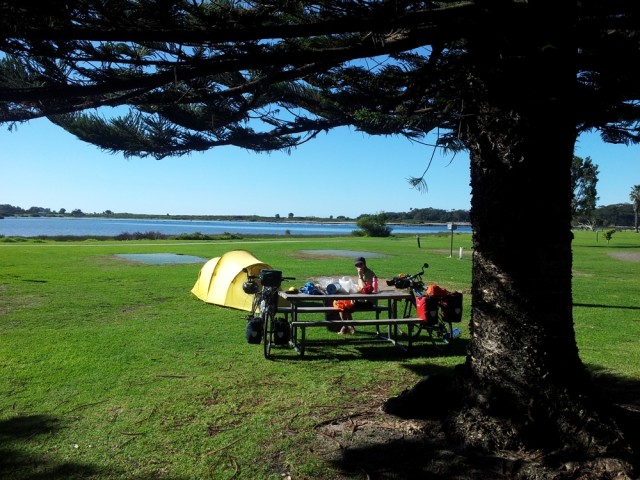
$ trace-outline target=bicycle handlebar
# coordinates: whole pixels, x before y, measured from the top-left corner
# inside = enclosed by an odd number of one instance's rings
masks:
[[[410,275],[406,277],[409,280],[413,280],[414,278],[422,276],[424,274],[424,270],[428,268],[430,268],[429,267],[428,263],[424,263],[420,272]]]
[[[248,273],[248,269],[244,268],[243,271],[243,272],[247,273],[247,279],[250,281],[257,280],[261,277],[258,275],[251,275]],[[281,277],[281,280],[284,281],[296,280],[296,277]]]
[[[424,263],[420,272],[411,275],[401,274],[386,282],[388,286],[394,286],[397,288],[414,288],[420,284],[422,284],[422,275],[424,274],[424,270],[430,266],[426,263]]]

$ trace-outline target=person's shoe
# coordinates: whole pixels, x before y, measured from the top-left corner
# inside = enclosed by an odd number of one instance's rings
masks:
[[[339,335],[343,335],[347,333],[347,331],[346,327],[342,327],[338,333]]]

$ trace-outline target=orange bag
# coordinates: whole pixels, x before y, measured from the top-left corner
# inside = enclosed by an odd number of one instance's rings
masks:
[[[431,297],[443,297],[449,293],[447,290],[442,288],[435,284],[430,284],[426,291],[426,294]]]
[[[341,311],[350,310],[354,307],[355,303],[353,300],[334,300],[333,302],[333,306]]]

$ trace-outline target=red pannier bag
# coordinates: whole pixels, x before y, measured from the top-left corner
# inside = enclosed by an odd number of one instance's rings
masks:
[[[431,325],[436,325],[438,318],[438,309],[439,303],[437,297],[425,296],[416,297],[416,304],[417,316],[428,324]]]
[[[461,292],[449,292],[440,299],[441,317],[443,321],[452,323],[457,322],[461,322],[462,318],[462,301],[463,297]]]

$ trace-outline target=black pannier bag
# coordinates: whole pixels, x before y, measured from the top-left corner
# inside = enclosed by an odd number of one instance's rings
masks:
[[[262,338],[263,334],[263,324],[260,318],[249,317],[248,320],[246,330],[246,339],[248,343],[253,344],[257,344],[261,343]]]
[[[288,321],[283,318],[276,318],[274,322],[274,340],[273,340],[276,345],[285,345],[289,343],[290,337],[290,327]]]
[[[441,317],[445,322],[461,322],[462,318],[462,303],[463,297],[461,292],[449,292],[440,299]]]
[[[272,287],[279,287],[282,282],[282,271],[276,270],[266,270],[264,269],[260,271],[260,282],[263,286]]]

